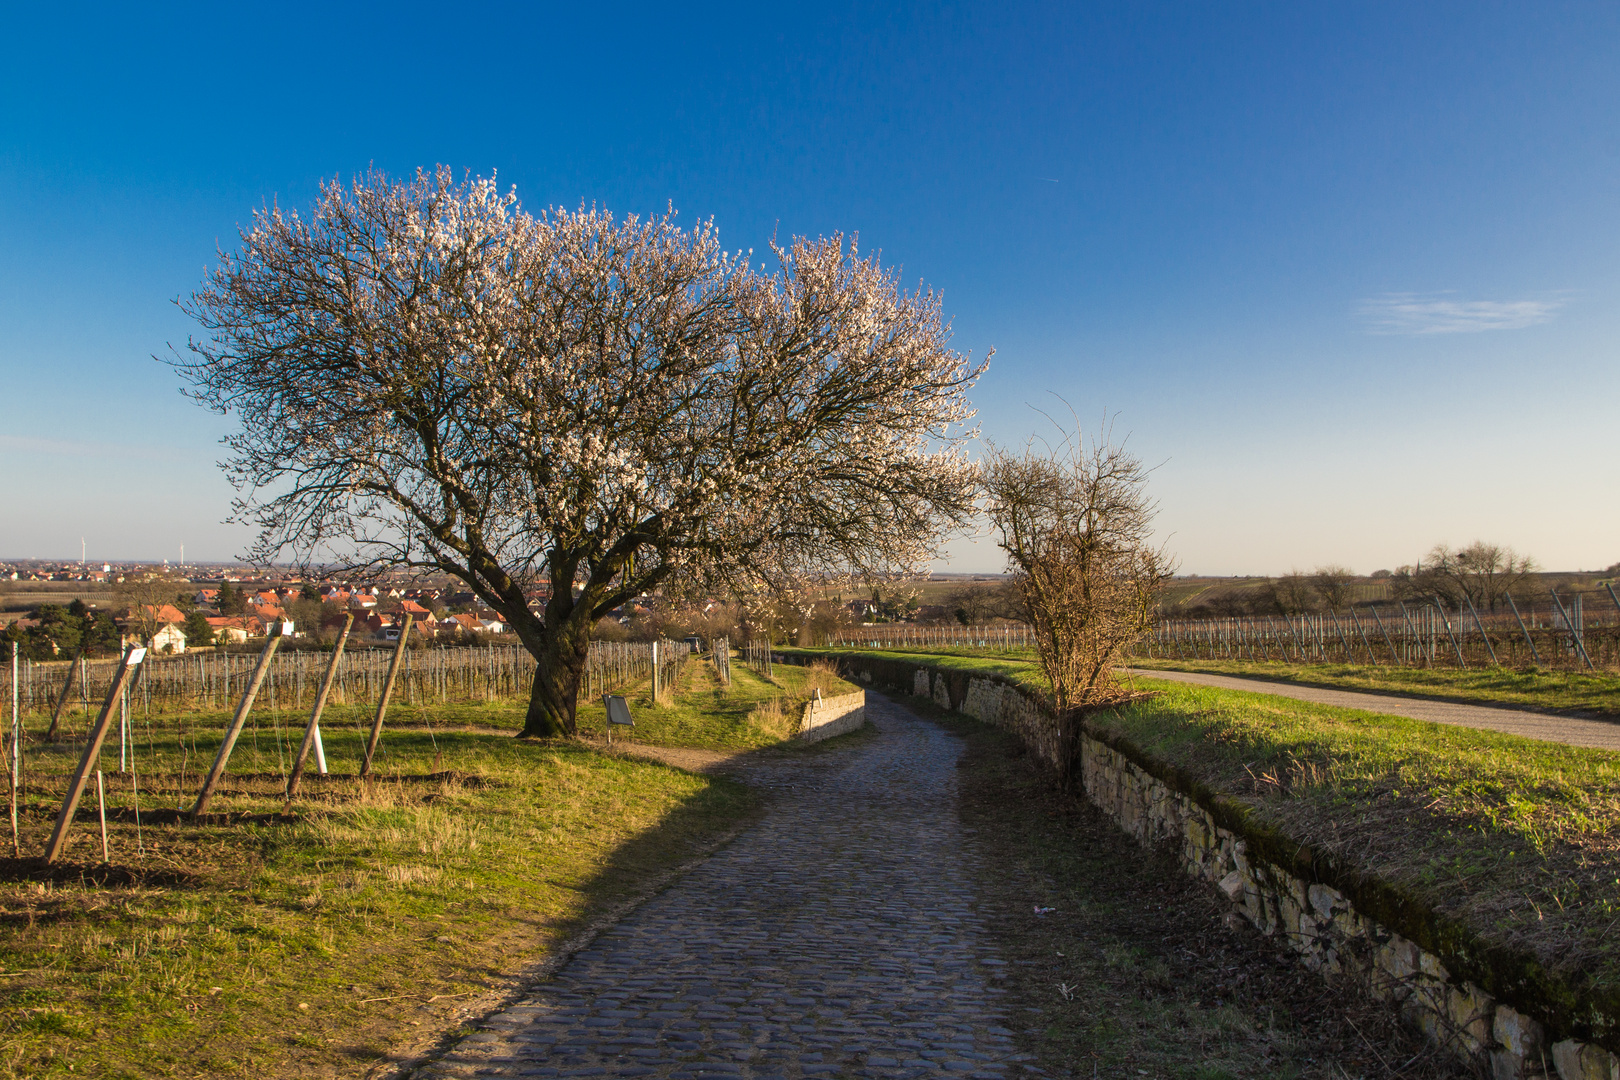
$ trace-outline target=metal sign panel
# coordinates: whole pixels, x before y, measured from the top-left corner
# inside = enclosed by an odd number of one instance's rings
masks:
[[[609,725],[635,726],[624,697],[617,695],[604,695],[604,702],[606,710]]]

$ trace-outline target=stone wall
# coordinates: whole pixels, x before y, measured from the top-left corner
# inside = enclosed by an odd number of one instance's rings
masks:
[[[849,694],[818,700],[813,699],[804,706],[800,727],[796,737],[800,742],[815,742],[857,730],[865,723],[865,690],[860,690]]]
[[[1576,995],[1521,964],[1497,968],[1472,936],[1453,927],[1435,933],[1446,921],[1431,912],[1414,910],[1410,901],[1389,906],[1410,925],[1392,926],[1359,910],[1351,893],[1375,898],[1394,891],[1378,882],[1333,880],[1300,852],[1276,856],[1290,844],[1250,824],[1235,803],[1180,780],[1173,768],[1092,734],[1082,736],[1082,779],[1088,798],[1141,843],[1175,848],[1186,871],[1216,887],[1233,905],[1234,912],[1266,935],[1283,940],[1306,965],[1331,980],[1350,980],[1394,1007],[1438,1044],[1490,1070],[1495,1080],[1544,1077],[1560,1080],[1620,1080],[1620,1058],[1591,1039],[1620,1040],[1620,1035],[1596,1009],[1569,1008]],[[910,692],[1012,732],[1049,763],[1057,764],[1053,727],[1038,704],[1020,688],[1002,680],[934,670],[918,664],[861,657],[845,661],[856,678]],[[1558,1023],[1572,1014],[1583,1017],[1584,1040]]]

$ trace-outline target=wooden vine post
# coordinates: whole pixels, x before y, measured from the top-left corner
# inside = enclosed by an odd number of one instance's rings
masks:
[[[82,644],[69,668],[62,689],[54,708],[50,724],[45,735],[46,742],[54,742],[59,722],[69,699],[69,695],[73,685],[75,670],[83,663],[85,650]]]
[[[8,756],[8,766],[10,797],[10,817],[14,856],[20,857],[18,802],[22,779],[21,774],[22,765],[21,748],[22,731],[20,720],[18,679],[19,667],[19,643],[13,640],[11,654],[11,713],[10,746]]]
[[[224,773],[235,744],[246,722],[257,694],[269,670],[273,657],[282,638],[291,635],[294,625],[288,621],[274,624],[242,698],[191,813],[193,817],[201,815],[206,809]]]
[[[412,614],[407,613],[385,679],[359,775],[363,777],[370,774],[374,755],[380,739],[384,720],[397,674],[403,660],[414,618]]]
[[[354,617],[352,613],[346,615],[344,625],[336,644],[314,703],[308,724],[289,777],[286,798],[289,802],[296,794],[311,748],[317,748],[317,764],[321,775],[326,773],[324,754],[319,750],[320,742],[319,722],[335,678],[344,649],[354,621]]]
[[[133,674],[145,658],[146,650],[142,648],[131,648],[125,652],[110,686],[101,711],[92,729],[79,765],[71,781],[48,846],[45,858],[48,863],[57,860],[65,845],[66,837],[89,777],[106,737],[114,712]]]

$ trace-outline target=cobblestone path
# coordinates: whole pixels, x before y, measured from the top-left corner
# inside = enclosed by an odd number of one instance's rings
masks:
[[[526,999],[486,1019],[443,1058],[416,1071],[418,1077],[460,1076],[794,1078],[824,1076],[1012,1078],[1024,1069],[999,1008],[1004,969],[979,927],[965,844],[955,810],[957,740],[876,694],[868,694],[868,713],[878,737],[789,765],[763,766],[743,776],[776,792],[765,819],[597,939]]]

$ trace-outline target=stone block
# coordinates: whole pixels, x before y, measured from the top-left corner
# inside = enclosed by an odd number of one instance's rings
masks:
[[[1553,1045],[1552,1050],[1553,1061],[1560,1080],[1620,1080],[1620,1062],[1612,1054],[1600,1047],[1571,1040],[1565,1040]]]
[[[1492,1036],[1497,1046],[1492,1051],[1490,1057],[1493,1080],[1522,1080],[1541,1073],[1541,1059],[1544,1041],[1544,1030],[1538,1022],[1505,1005],[1497,1005],[1493,1016]]]
[[[1471,982],[1466,982],[1462,986],[1452,985],[1447,987],[1446,1008],[1451,1040],[1457,1047],[1470,1056],[1480,1054],[1491,1042],[1495,1007],[1495,1000],[1481,988]]]
[[[1336,910],[1341,909],[1345,904],[1344,896],[1332,887],[1318,883],[1310,886],[1307,892],[1308,903],[1320,920],[1330,920],[1334,918]]]

